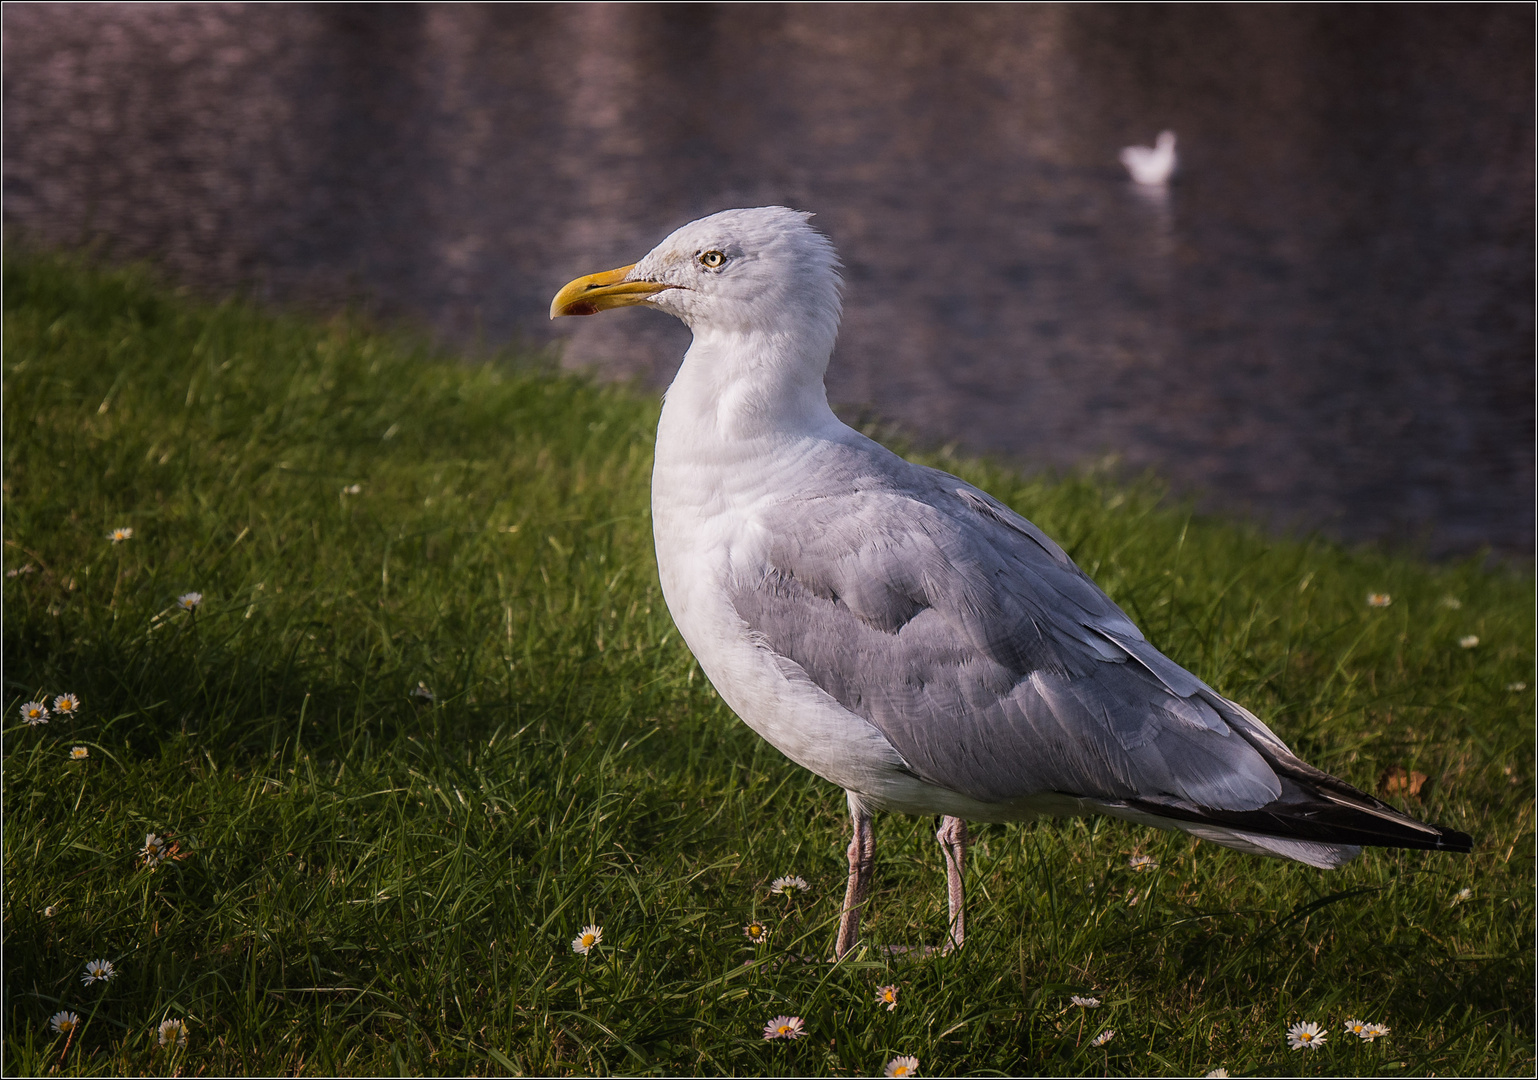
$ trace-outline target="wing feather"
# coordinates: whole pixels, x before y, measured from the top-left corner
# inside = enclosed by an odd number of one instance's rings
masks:
[[[1208,699],[1211,689],[1146,643],[1132,621],[1041,530],[979,491],[948,475],[850,447],[848,456],[827,455],[808,490],[819,493],[765,509],[763,524],[773,540],[766,572],[735,583],[731,597],[740,617],[768,648],[800,666],[814,683],[883,732],[920,778],[980,800],[1004,802],[1048,791],[1102,799],[1158,798],[1237,811],[1254,809],[1280,796],[1281,784],[1260,753],[1231,729]]]

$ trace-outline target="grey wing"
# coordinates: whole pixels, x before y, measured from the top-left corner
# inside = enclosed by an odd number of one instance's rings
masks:
[[[1110,800],[1143,797],[1235,810],[1250,810],[1277,799],[1282,789],[1275,772],[1230,722],[1248,723],[1206,685],[1148,645],[1130,619],[1036,526],[955,477],[909,464],[892,455],[890,461],[855,458],[831,463],[804,489],[815,492],[778,507],[765,522],[775,540],[766,572],[734,584],[732,600],[739,615],[763,644],[885,735],[919,778],[983,801],[1004,802],[1047,791]],[[1255,720],[1249,738],[1280,741]]]

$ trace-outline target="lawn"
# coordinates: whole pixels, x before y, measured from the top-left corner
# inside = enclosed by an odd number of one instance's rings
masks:
[[[1194,517],[1151,482],[1023,477],[982,461],[924,457],[993,491],[1052,533],[1164,651],[1258,713],[1309,760],[1424,817],[1473,834],[1473,856],[1374,850],[1335,873],[1230,852],[1185,837],[1097,819],[974,828],[968,945],[956,955],[900,960],[880,946],[940,941],[946,913],[932,821],[879,817],[877,884],[858,955],[828,964],[842,891],[847,823],[841,792],[789,763],[729,714],[678,639],[659,593],[647,515],[656,396],[556,372],[536,356],[469,361],[351,317],[326,321],[201,300],[158,285],[152,275],[34,254],[9,257],[4,278],[4,1071],[8,1074],[595,1073],[868,1075],[909,1054],[925,1074],[1530,1074],[1534,1068],[1534,579],[1531,567],[1431,564],[1404,555],[1268,537],[1248,526]],[[1318,1051],[1290,1051],[1284,1032],[1299,1020],[1323,1024],[1329,1039]],[[804,1019],[804,1038],[765,1041],[764,1024],[781,1013]],[[1350,1017],[1391,1027],[1372,1043],[1341,1030]],[[769,892],[780,875],[806,878],[803,896]],[[85,964],[112,961],[112,978],[83,986]],[[590,924],[603,939],[584,956],[571,943]],[[22,720],[33,700],[52,711],[47,725]],[[182,1021],[187,1043],[159,1037],[166,1020]],[[67,1036],[49,1025],[60,1010],[80,1018]],[[769,928],[761,945],[743,935],[750,919]],[[884,985],[898,987],[895,1010],[875,1002]]]

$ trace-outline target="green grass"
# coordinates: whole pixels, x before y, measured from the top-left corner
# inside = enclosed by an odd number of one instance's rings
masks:
[[[975,827],[968,946],[957,955],[901,963],[874,949],[829,965],[847,831],[841,792],[788,763],[730,715],[682,647],[658,592],[646,505],[657,399],[501,358],[478,367],[348,318],[323,323],[188,299],[149,278],[31,254],[5,264],[4,1072],[23,1073],[876,1073],[895,1054],[917,1055],[926,1075],[1053,1073],[1525,1074],[1533,1069],[1533,575],[1274,539],[1169,507],[1154,484],[1027,480],[988,464],[928,457],[997,493],[1057,537],[1166,652],[1259,713],[1311,761],[1369,790],[1395,764],[1431,777],[1407,811],[1473,833],[1472,857],[1373,850],[1338,873],[1241,855],[1175,835],[1099,820]],[[944,925],[942,874],[930,822],[882,816],[868,943],[939,942]],[[26,727],[20,703],[71,691],[83,700],[79,716]],[[1288,1052],[1283,1029],[1300,1018],[1327,1024],[1330,1042],[1316,1054]],[[766,1044],[759,1030],[779,1012],[806,1018],[808,1038]],[[1371,1046],[1339,1031],[1350,1015],[1390,1024],[1393,1034]],[[178,857],[151,869],[137,855],[150,831],[175,841]],[[772,877],[804,875],[812,892],[791,902],[767,893]],[[82,987],[81,966],[100,956],[118,967],[110,984]],[[161,1050],[155,1025],[185,1018],[190,1045]],[[568,944],[585,923],[602,924],[603,944],[583,959]],[[48,1029],[59,1008],[85,1021],[71,1042]],[[740,929],[753,916],[773,927],[768,945],[752,947]],[[894,1013],[874,1005],[883,983],[901,987]],[[1105,1000],[1092,1014],[1067,1007],[1071,992]],[[1131,874],[1131,853],[1157,857],[1155,873]],[[175,606],[192,589],[205,598],[193,615]],[[1364,604],[1369,590],[1393,594],[1387,609]]]

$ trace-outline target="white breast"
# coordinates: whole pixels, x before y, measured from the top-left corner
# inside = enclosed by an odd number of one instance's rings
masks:
[[[681,634],[722,699],[753,729],[797,763],[844,788],[870,787],[873,772],[890,771],[902,762],[877,729],[846,710],[807,680],[796,680],[742,622],[730,602],[730,583],[764,574],[771,539],[755,510],[773,495],[762,488],[767,464],[761,457],[748,469],[743,461],[671,460],[661,431],[653,480],[653,528],[663,594]]]

